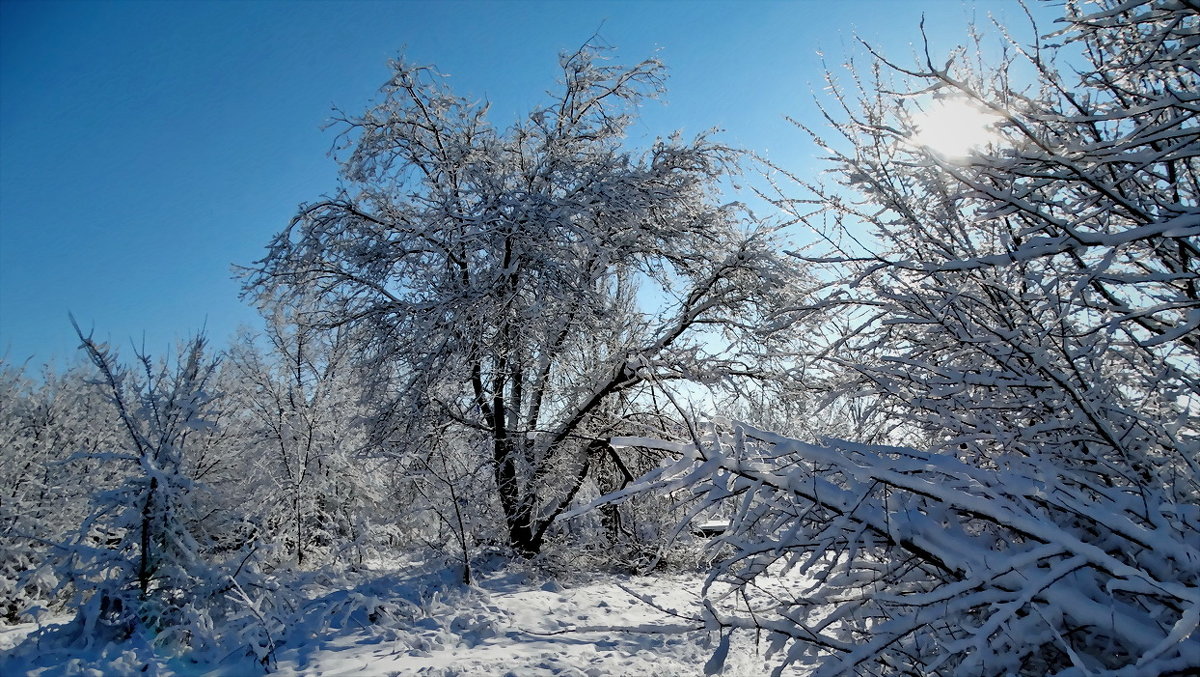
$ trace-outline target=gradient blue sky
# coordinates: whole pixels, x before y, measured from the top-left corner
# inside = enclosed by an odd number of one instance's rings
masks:
[[[489,98],[497,123],[514,120],[554,84],[557,53],[579,45],[597,30],[626,63],[657,53],[672,71],[665,105],[650,105],[635,132],[651,137],[679,128],[692,133],[715,125],[727,129],[724,139],[804,171],[816,167],[811,146],[782,116],[815,121],[811,92],[821,86],[821,50],[834,65],[848,54],[856,34],[901,57],[910,53],[922,13],[938,48],[961,43],[969,16],[1023,22],[1015,1],[893,0],[694,2],[271,2],[2,2],[0,6],[0,356],[15,362],[70,358],[76,347],[67,312],[127,353],[132,340],[157,355],[204,325],[215,344],[223,345],[239,324],[255,325],[256,312],[240,300],[230,264],[250,264],[302,203],[334,188],[337,167],[326,155],[334,135],[320,130],[333,105],[360,112],[387,77],[387,60],[400,54],[450,73],[457,92]]]

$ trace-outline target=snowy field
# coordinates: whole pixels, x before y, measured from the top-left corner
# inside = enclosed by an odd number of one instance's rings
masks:
[[[703,582],[701,577],[669,574],[650,576],[572,576],[569,580],[507,570],[480,574],[475,587],[458,584],[455,571],[424,571],[414,568],[404,571],[374,571],[353,588],[318,587],[285,635],[278,638],[276,675],[427,675],[431,676],[482,675],[597,677],[601,675],[701,675],[719,645],[719,633],[697,630],[698,593]],[[202,662],[167,660],[147,650],[96,647],[92,651],[13,648],[35,625],[0,629],[0,675],[189,675],[234,676],[264,674],[253,658],[238,653]],[[722,675],[760,675],[769,673],[771,664],[757,654],[750,635],[731,647]]]

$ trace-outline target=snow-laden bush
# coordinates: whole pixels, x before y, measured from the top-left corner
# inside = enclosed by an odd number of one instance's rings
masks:
[[[59,589],[60,582],[49,560],[55,544],[64,541],[87,513],[92,483],[105,474],[95,461],[69,459],[80,451],[106,445],[115,436],[112,427],[103,423],[104,403],[97,390],[86,383],[80,369],[72,368],[60,373],[48,368],[36,379],[0,358],[0,488],[0,601],[0,619],[17,623],[40,611],[57,611],[65,600]]]
[[[75,537],[57,548],[63,555],[56,574],[73,591],[76,619],[65,627],[51,631],[61,640],[73,637],[83,645],[123,642],[133,637],[173,651],[202,649],[214,644],[222,623],[256,606],[246,589],[259,581],[253,560],[255,529],[242,520],[234,498],[199,480],[230,457],[221,447],[219,397],[209,389],[218,362],[206,354],[204,339],[199,337],[186,344],[173,364],[139,356],[139,372],[125,368],[105,347],[80,334],[83,346],[98,375],[97,384],[108,396],[111,417],[123,433],[106,447],[80,452],[80,456],[114,472],[109,484],[96,475],[91,509]]]
[[[387,511],[383,497],[388,473],[377,456],[368,452],[367,427],[364,420],[363,385],[366,378],[351,360],[356,346],[342,331],[319,331],[299,323],[291,309],[285,309],[267,318],[265,331],[258,335],[242,334],[228,352],[218,379],[224,391],[226,418],[233,430],[237,473],[231,480],[238,493],[254,499],[245,505],[264,542],[264,562],[312,568],[337,560],[359,560],[370,547],[376,525]]]
[[[1192,674],[1200,665],[1200,237],[1200,10],[1193,1],[1104,1],[1083,6],[1068,2],[1066,28],[1029,46],[1008,38],[1001,67],[987,70],[965,52],[903,68],[872,52],[870,68],[852,69],[851,88],[831,78],[834,103],[826,111],[836,139],[818,138],[841,177],[840,186],[803,184],[809,195],[775,202],[822,235],[828,249],[803,252],[822,281],[792,318],[811,327],[797,372],[841,383],[827,403],[834,408],[857,405],[865,423],[852,441],[821,439],[818,430],[793,440],[738,425],[680,445],[638,442],[682,457],[657,486],[690,487],[707,497],[711,511],[737,515],[722,542],[737,549],[713,574],[747,586],[775,565],[796,567],[812,579],[811,587],[741,615],[713,610],[717,625],[768,629],[789,663],[820,663],[818,674]],[[928,112],[949,108],[979,119],[975,142],[953,153],[940,144],[951,123]]]

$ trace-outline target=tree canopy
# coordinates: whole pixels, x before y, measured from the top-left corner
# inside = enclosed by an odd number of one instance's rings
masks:
[[[738,153],[705,135],[659,139],[643,152],[631,150],[626,134],[639,104],[662,91],[663,66],[653,59],[630,67],[609,64],[603,51],[587,45],[560,58],[561,80],[553,98],[510,129],[497,130],[487,122],[487,105],[454,96],[434,69],[397,62],[381,101],[361,116],[343,116],[343,186],[335,195],[303,208],[289,229],[280,234],[248,284],[267,303],[302,294],[308,301],[301,320],[315,325],[352,327],[360,344],[392,378],[394,440],[418,449],[450,428],[459,428],[491,456],[496,494],[508,524],[510,544],[519,552],[536,554],[554,517],[565,509],[600,455],[612,455],[604,439],[653,408],[644,393],[676,379],[709,380],[754,370],[741,337],[766,308],[783,267],[762,228],[751,227],[738,204],[719,202],[718,182],[734,170]]]

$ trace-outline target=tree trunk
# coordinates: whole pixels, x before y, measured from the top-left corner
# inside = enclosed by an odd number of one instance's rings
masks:
[[[534,496],[522,494],[516,474],[516,447],[507,437],[502,429],[494,435],[495,478],[498,493],[509,533],[509,544],[517,555],[527,559],[537,555],[541,546],[541,538],[535,538],[535,531],[532,524]]]
[[[150,552],[152,539],[151,534],[153,526],[152,512],[154,496],[157,489],[158,481],[157,477],[153,477],[150,482],[149,489],[143,511],[141,525],[140,544],[141,548],[138,577],[141,594],[143,598],[147,593],[152,571],[151,572]]]

